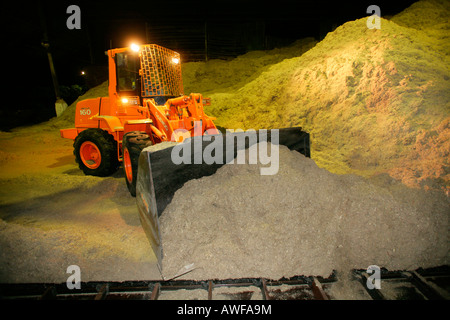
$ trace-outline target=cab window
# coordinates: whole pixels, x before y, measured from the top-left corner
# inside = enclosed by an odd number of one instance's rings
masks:
[[[136,92],[140,89],[138,84],[139,76],[139,57],[135,54],[128,53],[124,52],[125,53],[117,53],[116,56],[117,78],[117,91]]]

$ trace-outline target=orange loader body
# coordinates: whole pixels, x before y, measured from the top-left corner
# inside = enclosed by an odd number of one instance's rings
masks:
[[[198,135],[219,133],[213,122],[214,118],[208,117],[204,112],[203,105],[209,105],[210,100],[199,94],[184,95],[181,74],[180,57],[178,53],[157,45],[141,45],[136,52],[128,48],[114,49],[107,51],[109,70],[109,96],[81,101],[76,105],[75,128],[59,130],[62,137],[74,140],[74,153],[81,169],[87,174],[103,176],[113,173],[123,161],[127,181],[131,194],[135,195],[135,182],[132,177],[136,175],[137,167],[137,159],[132,159],[131,150],[137,148],[139,152],[146,146],[166,141],[182,142],[185,138]],[[128,136],[129,147],[124,146],[124,141]]]

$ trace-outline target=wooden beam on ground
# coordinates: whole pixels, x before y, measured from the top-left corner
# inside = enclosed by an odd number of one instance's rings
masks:
[[[262,290],[263,300],[270,300],[270,297],[268,293],[267,287],[266,280],[262,278],[261,281],[262,286]]]
[[[382,294],[380,290],[373,288],[375,289],[369,289],[367,286],[367,282],[369,278],[368,274],[365,272],[363,272],[360,277],[361,283],[373,300],[386,300],[383,294]]]
[[[109,285],[106,283],[102,285],[99,291],[95,297],[94,300],[104,300],[108,294],[109,289]]]
[[[209,280],[208,283],[208,300],[212,300],[212,296],[213,284],[211,280]]]
[[[442,296],[438,289],[436,285],[435,285],[431,282],[427,280],[418,273],[414,271],[410,273],[409,272],[405,272],[405,274],[409,274],[411,277],[411,281],[425,296],[427,298],[431,300],[446,300],[444,296]]]
[[[153,288],[152,293],[150,299],[151,300],[157,300],[158,297],[160,292],[160,283],[156,283],[154,287]]]
[[[324,291],[322,286],[319,280],[315,277],[313,277],[313,281],[311,286],[315,299],[320,300],[329,300],[329,298]]]

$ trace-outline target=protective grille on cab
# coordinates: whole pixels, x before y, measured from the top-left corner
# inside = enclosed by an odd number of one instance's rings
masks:
[[[180,55],[172,50],[156,45],[145,45],[141,47],[141,66],[143,75],[142,92],[142,97],[167,96],[176,96],[183,95],[183,89],[181,73]]]

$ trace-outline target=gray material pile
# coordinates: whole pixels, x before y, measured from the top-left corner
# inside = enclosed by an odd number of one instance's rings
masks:
[[[161,216],[163,248],[163,272],[166,277],[175,275],[183,266],[193,263],[196,269],[184,275],[184,279],[215,279],[253,277],[276,279],[298,275],[328,276],[335,270],[345,271],[355,268],[366,268],[371,264],[393,270],[438,266],[449,263],[448,245],[449,199],[443,193],[409,188],[383,175],[370,180],[353,175],[336,175],[318,167],[315,162],[299,153],[280,146],[280,167],[278,173],[272,176],[260,176],[259,165],[241,164],[225,165],[212,176],[190,181],[177,191],[171,203]]]

